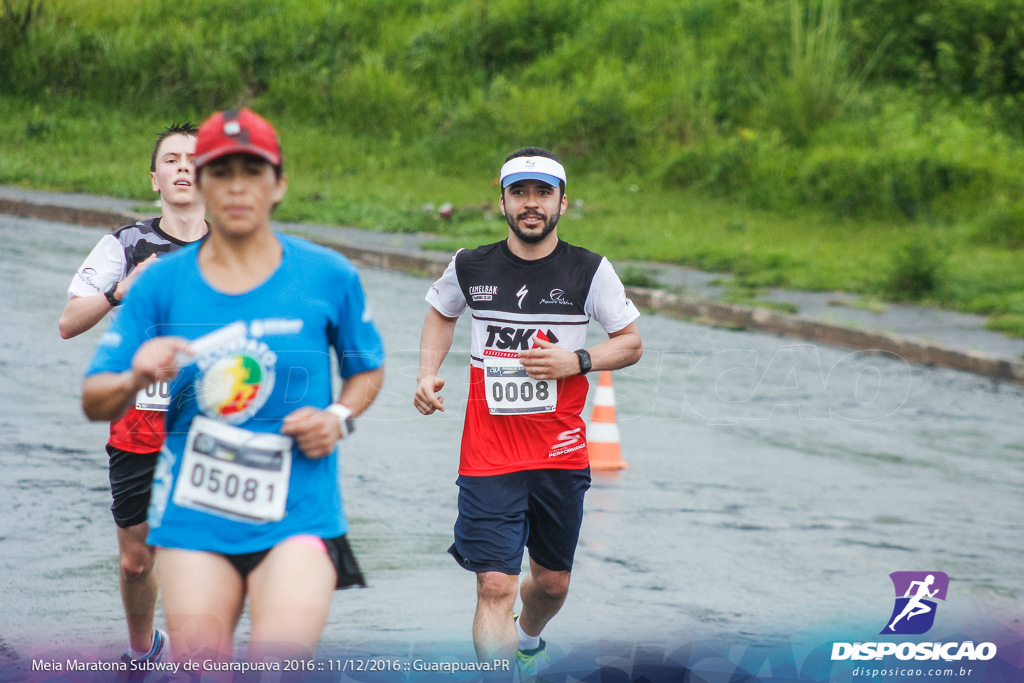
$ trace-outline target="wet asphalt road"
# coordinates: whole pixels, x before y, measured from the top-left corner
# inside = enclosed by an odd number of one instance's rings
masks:
[[[609,638],[656,641],[713,638],[753,640],[816,630],[878,633],[893,604],[890,571],[938,569],[949,574],[952,583],[943,614],[958,624],[993,618],[1020,626],[1024,611],[1024,389],[957,372],[911,367],[900,359],[803,344],[773,336],[721,330],[645,314],[640,322],[646,353],[639,365],[614,374],[626,471],[594,477],[569,600],[544,637],[563,646]],[[71,649],[113,659],[126,641],[116,578],[116,545],[103,447],[107,425],[87,423],[79,408],[81,374],[106,323],[75,340],[60,340],[56,326],[71,275],[103,232],[95,229],[0,216],[0,663]],[[422,642],[467,648],[474,601],[474,580],[446,555],[455,516],[457,456],[467,375],[468,325],[462,322],[444,372],[449,412],[424,419],[411,406],[427,280],[362,268],[363,281],[389,350],[386,389],[345,450],[343,475],[352,539],[371,587],[336,593],[323,648],[357,648],[389,654]]]

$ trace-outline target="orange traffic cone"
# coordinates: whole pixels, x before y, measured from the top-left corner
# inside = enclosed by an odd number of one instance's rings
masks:
[[[621,458],[620,436],[616,418],[614,390],[610,371],[601,371],[597,390],[595,396],[591,423],[587,431],[591,470],[625,469],[629,466]]]

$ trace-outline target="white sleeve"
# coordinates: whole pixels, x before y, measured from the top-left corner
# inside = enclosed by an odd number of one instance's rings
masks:
[[[457,277],[455,261],[458,253],[456,253],[440,278],[433,283],[425,298],[427,302],[443,316],[451,318],[457,318],[464,312],[467,306],[467,302]]]
[[[585,311],[600,323],[606,332],[610,334],[623,329],[639,317],[640,312],[626,295],[622,284],[610,262],[603,257],[594,277],[585,305]]]
[[[90,296],[103,293],[112,282],[118,282],[125,278],[126,262],[124,251],[119,241],[113,235],[107,234],[101,239],[90,253],[74,276],[68,288],[68,300],[77,297]]]

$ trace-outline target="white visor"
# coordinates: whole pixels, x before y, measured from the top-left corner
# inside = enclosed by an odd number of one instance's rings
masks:
[[[563,166],[555,160],[545,157],[532,156],[530,157],[517,157],[505,163],[501,170],[500,179],[502,189],[515,182],[528,179],[539,180],[557,188],[560,182],[566,184],[566,175]]]

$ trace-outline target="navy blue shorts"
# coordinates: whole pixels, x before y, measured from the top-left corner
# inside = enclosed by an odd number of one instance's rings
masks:
[[[571,571],[582,521],[584,496],[590,485],[590,468],[578,470],[540,469],[490,476],[459,476],[458,518],[454,527],[455,542],[448,550],[463,568],[477,573],[495,571],[511,575],[520,575],[524,548],[528,548],[531,559],[547,569],[557,571]]]

